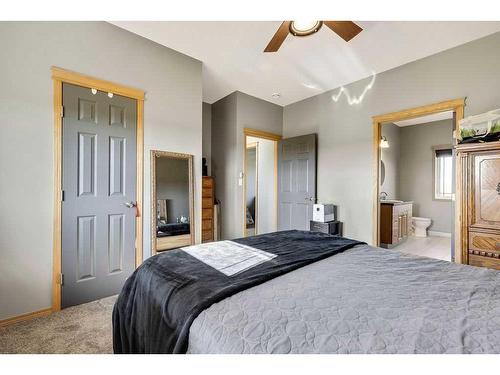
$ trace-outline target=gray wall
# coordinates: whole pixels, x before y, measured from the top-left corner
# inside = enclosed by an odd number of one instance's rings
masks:
[[[432,223],[428,230],[451,233],[452,223],[452,201],[438,201],[433,199],[434,194],[433,177],[433,146],[452,144],[453,120],[449,119],[425,124],[414,125],[401,128],[401,140],[400,178],[399,183],[400,195],[399,199],[413,201],[413,216],[432,218]]]
[[[221,239],[234,238],[230,235],[237,232],[236,215],[237,162],[237,149],[236,138],[237,134],[236,115],[236,92],[212,104],[212,174],[215,178],[215,193],[216,197],[220,202],[220,219]]]
[[[212,171],[216,181],[216,196],[221,202],[221,217],[222,239],[229,239],[243,236],[244,221],[243,210],[243,186],[238,185],[238,174],[243,171],[244,136],[243,128],[250,128],[269,132],[281,135],[283,123],[283,107],[251,96],[237,91],[212,104]]]
[[[283,136],[289,137],[318,132],[318,201],[328,201],[338,205],[340,220],[345,222],[345,236],[372,242],[372,188],[374,180],[372,164],[372,116],[456,98],[467,97],[466,116],[481,113],[498,107],[500,100],[500,70],[497,65],[500,60],[500,32],[493,35],[405,65],[378,75],[372,88],[365,96],[361,104],[349,105],[344,96],[337,102],[332,101],[331,96],[339,90],[334,90],[284,107]],[[359,95],[370,81],[368,78],[346,86],[352,95]]]
[[[381,149],[381,159],[384,164],[384,168],[381,168],[381,174],[384,173],[385,177],[383,183],[380,188],[381,193],[383,191],[387,193],[389,198],[398,199],[400,193],[399,188],[400,162],[400,136],[401,128],[394,124],[384,124],[381,129],[382,136],[385,136],[389,143],[390,148]]]
[[[198,61],[104,22],[0,22],[0,43],[3,57],[0,61],[0,116],[2,120],[0,131],[0,228],[0,319],[51,307],[53,188],[53,97],[50,69],[52,65],[146,90],[144,121],[144,208],[142,212],[144,221],[144,247],[145,257],[150,255],[150,150],[155,149],[194,154],[195,188],[196,237],[199,242],[201,206],[200,200],[202,139],[202,64]]]
[[[210,104],[203,102],[202,111],[202,156],[206,158],[207,164],[208,175],[211,176],[211,141],[212,123],[211,125],[212,119],[212,112],[211,114],[212,108]]]
[[[158,157],[156,160],[156,189],[157,199],[167,199],[167,223],[176,223],[181,216],[190,217],[189,202],[189,165],[187,160],[165,157]]]

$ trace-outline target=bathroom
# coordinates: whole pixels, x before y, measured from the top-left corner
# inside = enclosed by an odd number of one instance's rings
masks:
[[[402,121],[382,124],[380,146],[381,155],[380,176],[380,246],[405,253],[452,261],[452,236],[454,225],[454,193],[453,112],[440,113]]]

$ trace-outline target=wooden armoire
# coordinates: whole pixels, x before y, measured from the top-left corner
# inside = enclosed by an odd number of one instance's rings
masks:
[[[458,208],[459,214],[457,239],[461,247],[461,261],[466,264],[492,268],[500,270],[500,142],[465,144],[456,146],[457,154],[457,193]]]

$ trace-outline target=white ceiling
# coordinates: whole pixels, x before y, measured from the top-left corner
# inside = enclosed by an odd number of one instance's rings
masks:
[[[479,38],[500,31],[500,22],[357,22],[364,30],[348,44],[325,26],[317,34],[302,38],[288,36],[277,53],[262,53],[265,47],[279,26],[281,22],[261,21],[195,21],[120,21],[113,24],[195,58],[203,62],[203,101],[212,103],[237,90],[280,105],[287,105],[295,102],[381,72]],[[272,98],[272,93],[281,93],[280,98]]]
[[[429,123],[442,120],[451,119],[453,118],[453,111],[445,111],[447,112],[443,112],[424,116],[412,119],[395,122],[394,123],[394,124],[400,127],[411,126],[413,125]]]

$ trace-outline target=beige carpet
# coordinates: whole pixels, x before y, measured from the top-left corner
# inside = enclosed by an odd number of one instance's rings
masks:
[[[0,328],[0,353],[93,353],[112,353],[112,327],[111,323],[112,311],[116,296],[112,296],[104,299],[81,305],[68,308],[56,313],[46,316]]]

